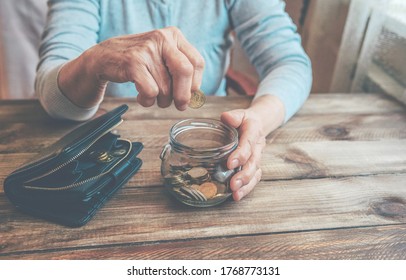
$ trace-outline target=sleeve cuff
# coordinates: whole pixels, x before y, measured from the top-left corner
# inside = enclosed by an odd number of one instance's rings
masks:
[[[94,115],[98,109],[99,105],[97,105],[91,108],[83,108],[78,106],[73,103],[63,94],[59,88],[58,83],[58,76],[60,71],[64,64],[61,64],[51,69],[48,73],[47,78],[43,77],[44,79],[41,86],[36,90],[39,90],[39,99],[43,107],[51,117],[58,119],[65,119],[77,121],[84,121],[89,119],[94,116]]]

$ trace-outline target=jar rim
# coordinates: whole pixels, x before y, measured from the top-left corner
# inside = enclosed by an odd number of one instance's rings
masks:
[[[192,118],[188,119],[185,119],[177,122],[171,127],[170,132],[170,142],[175,143],[182,149],[192,150],[194,152],[215,152],[219,150],[227,150],[235,148],[238,144],[238,133],[236,129],[232,127],[227,125],[220,121],[216,119],[206,118]],[[178,130],[188,124],[193,125],[199,124],[200,125],[204,125],[207,127],[220,128],[226,132],[227,132],[232,136],[230,140],[227,144],[217,147],[211,148],[197,148],[189,146],[179,142],[176,138],[175,140],[176,134],[182,132]]]

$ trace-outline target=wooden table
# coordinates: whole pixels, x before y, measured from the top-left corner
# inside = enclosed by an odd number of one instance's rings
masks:
[[[267,144],[262,160],[263,179],[251,194],[237,204],[231,200],[217,207],[198,209],[180,205],[162,189],[159,154],[168,137],[168,131],[177,120],[192,117],[205,117],[218,118],[221,112],[229,109],[247,107],[251,101],[244,97],[210,98],[203,109],[179,112],[172,109],[154,110],[140,107],[131,99],[107,99],[101,106],[102,112],[124,103],[131,105],[118,132],[127,138],[144,143],[145,147],[140,156],[144,162],[142,169],[106,204],[88,224],[81,228],[68,228],[25,215],[12,207],[0,187],[0,259],[406,259],[406,109],[392,99],[376,94],[312,94],[302,110],[287,124],[267,137]],[[42,149],[54,142],[72,128],[75,124],[50,120],[36,101],[1,101],[0,106],[0,185],[7,175]]]

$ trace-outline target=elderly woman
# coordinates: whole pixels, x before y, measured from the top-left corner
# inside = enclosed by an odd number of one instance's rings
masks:
[[[240,137],[239,147],[229,156],[228,168],[242,167],[241,171],[235,174],[230,182],[234,200],[239,200],[252,190],[261,178],[260,160],[265,141],[265,136],[288,120],[301,106],[308,96],[311,84],[311,68],[309,59],[301,47],[300,38],[290,18],[284,11],[284,2],[279,0],[195,0],[125,0],[121,1],[103,0],[50,0],[49,5],[49,14],[40,50],[40,59],[36,80],[36,91],[45,110],[53,117],[76,120],[86,120],[93,116],[104,96],[135,96],[140,105],[150,107],[156,102],[160,108],[168,107],[173,102],[178,110],[184,111],[190,102],[191,92],[200,89],[208,95],[226,95],[224,75],[229,65],[230,33],[234,31],[260,77],[260,83],[256,94],[249,108],[225,112],[220,116],[223,122],[238,129]]]

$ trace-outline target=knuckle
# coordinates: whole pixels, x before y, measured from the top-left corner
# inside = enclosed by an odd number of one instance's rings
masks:
[[[154,54],[156,51],[156,45],[155,41],[151,40],[146,40],[144,43],[145,52],[148,54]]]
[[[241,179],[243,183],[243,185],[244,185],[248,184],[251,180],[252,176],[253,178],[252,174],[248,173],[249,172],[244,172],[241,177]]]
[[[164,29],[157,29],[151,32],[152,36],[152,38],[156,40],[157,41],[162,41],[166,39],[168,35],[167,36],[168,31],[167,28],[162,28]]]
[[[154,98],[159,94],[159,90],[157,86],[149,85],[150,86],[143,87],[137,86],[137,89],[141,95],[142,96],[149,99]]]
[[[250,156],[250,151],[248,149],[244,148],[240,148],[239,159],[240,157],[240,162],[244,163],[247,162]]]
[[[198,56],[194,56],[194,57],[189,58],[190,63],[191,63],[195,70],[200,70],[204,69],[205,65],[205,62],[203,58],[199,56],[198,58]]]
[[[180,29],[178,27],[174,26],[168,26],[170,27],[166,27],[165,29],[174,34],[178,34],[181,33]]]
[[[185,76],[189,76],[193,75],[194,70],[192,64],[189,62],[182,62],[178,64],[177,69],[176,69],[179,74]]]
[[[200,56],[194,60],[194,64],[193,64],[196,70],[201,70],[205,68],[205,60]]]

